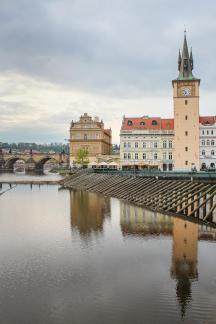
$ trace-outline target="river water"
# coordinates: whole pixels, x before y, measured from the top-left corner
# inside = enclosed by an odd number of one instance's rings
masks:
[[[59,190],[58,186],[19,185],[0,196],[0,322],[4,324],[23,324],[112,323],[120,324],[125,323],[216,323],[216,231],[205,226],[201,226],[181,219],[148,211],[113,198],[109,199],[92,193]],[[1,187],[1,193],[10,187],[6,184]]]

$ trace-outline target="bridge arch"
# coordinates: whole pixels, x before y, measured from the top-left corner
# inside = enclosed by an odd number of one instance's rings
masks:
[[[25,162],[26,164],[26,160],[24,158],[20,157],[16,156],[18,157],[12,157],[6,160],[5,162],[5,166],[4,166],[6,169],[13,170],[14,165],[16,161],[20,160]]]
[[[42,158],[37,162],[36,163],[36,170],[43,170],[43,168],[46,162],[50,160],[54,161],[55,162],[57,163],[55,164],[59,164],[59,161],[53,157],[51,156],[47,156]]]

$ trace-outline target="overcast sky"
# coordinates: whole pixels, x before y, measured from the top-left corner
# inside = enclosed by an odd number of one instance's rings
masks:
[[[72,119],[76,120],[85,112],[103,119],[107,128],[111,126],[113,131],[113,142],[118,143],[122,116],[140,116],[144,115],[168,117],[173,117],[171,80],[177,77],[177,68],[178,48],[182,48],[185,25],[187,30],[188,45],[193,47],[194,61],[194,76],[201,78],[200,115],[216,114],[215,104],[216,100],[215,90],[216,86],[216,41],[216,2],[209,0],[190,0],[183,2],[172,0],[0,0],[0,117],[1,121],[0,134],[0,141],[9,141],[62,142],[69,137],[69,126]]]

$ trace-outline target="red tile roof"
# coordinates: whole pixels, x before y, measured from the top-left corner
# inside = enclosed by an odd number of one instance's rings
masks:
[[[200,116],[199,118],[199,122],[203,125],[212,125],[216,123],[216,116]]]
[[[133,118],[124,118],[122,124],[121,130],[136,130],[134,129],[143,130],[173,130],[174,128],[174,119],[163,119],[159,117],[145,117],[137,118],[131,117]],[[130,126],[130,122],[132,123]]]

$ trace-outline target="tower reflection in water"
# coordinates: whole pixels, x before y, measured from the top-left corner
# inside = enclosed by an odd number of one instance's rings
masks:
[[[72,231],[78,232],[84,241],[88,241],[95,237],[102,235],[104,223],[106,218],[110,217],[110,200],[102,196],[98,196],[97,194],[81,191],[70,191],[70,203],[71,225]]]
[[[172,278],[176,280],[176,296],[180,306],[182,318],[184,317],[188,306],[192,298],[192,283],[198,279],[198,270],[197,266],[198,262],[198,240],[210,240],[216,241],[216,230],[212,228],[202,225],[202,226],[185,220],[154,212],[122,202],[121,201],[120,212],[120,222],[122,233],[125,236],[135,235],[140,236],[160,236],[158,235],[172,236],[173,243],[172,254],[172,263],[170,273]]]

